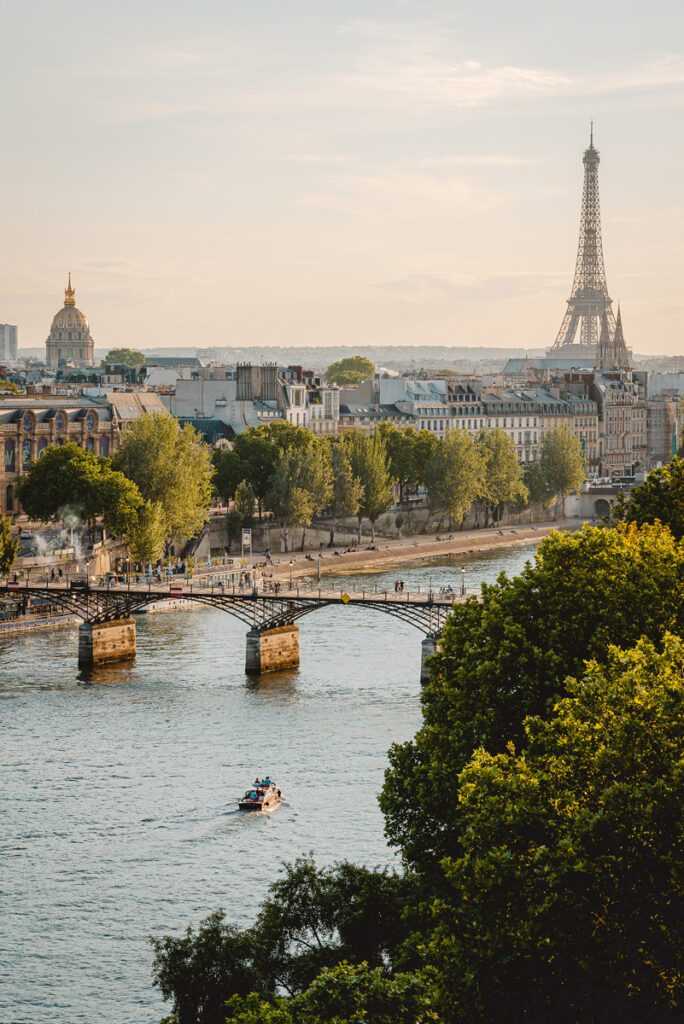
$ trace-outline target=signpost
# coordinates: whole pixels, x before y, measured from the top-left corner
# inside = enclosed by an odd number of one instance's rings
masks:
[[[241,556],[243,563],[244,561],[245,548],[249,551],[250,561],[250,575],[252,570],[252,532],[251,528],[243,528],[241,532]]]

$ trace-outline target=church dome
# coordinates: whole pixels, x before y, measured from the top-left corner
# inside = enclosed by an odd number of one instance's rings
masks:
[[[65,306],[56,313],[52,321],[51,331],[69,329],[79,329],[89,331],[89,325],[86,317],[79,309],[74,306]]]
[[[87,318],[75,305],[75,294],[69,273],[68,283],[65,292],[64,306],[54,315],[46,346],[46,357],[48,366],[57,367],[62,362],[72,362],[78,366],[92,366],[94,362],[94,344]]]

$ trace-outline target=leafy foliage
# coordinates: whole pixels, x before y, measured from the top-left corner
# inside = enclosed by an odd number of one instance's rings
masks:
[[[440,1023],[437,1015],[431,1008],[432,1001],[427,975],[416,972],[388,974],[379,968],[371,968],[365,963],[356,964],[342,963],[333,968],[324,968],[303,993],[291,999],[278,998],[266,1001],[255,993],[247,998],[233,997],[228,1004],[227,1024],[335,1024],[419,1024]]]
[[[547,432],[542,442],[540,457],[540,466],[547,490],[556,497],[556,507],[563,515],[565,498],[568,494],[578,491],[586,477],[585,459],[580,440],[572,434],[567,425]]]
[[[485,525],[489,524],[491,518],[506,505],[527,500],[528,492],[512,438],[499,427],[492,430],[481,430],[477,438],[476,446],[483,467],[481,491],[478,496],[485,509]]]
[[[432,431],[423,430],[419,431],[410,426],[401,428],[389,422],[379,423],[377,431],[384,440],[388,456],[390,473],[397,481],[399,488],[399,500],[401,504],[405,499],[407,490],[425,483],[425,470],[440,443],[439,439]]]
[[[183,938],[168,936],[152,941],[155,950],[154,977],[165,998],[172,999],[180,1024],[224,1024],[223,1001],[253,991],[262,999],[271,999],[277,988],[297,997],[315,983],[322,970],[332,969],[350,959],[364,959],[371,969],[382,967],[405,935],[401,909],[411,888],[405,879],[387,871],[372,871],[345,862],[326,869],[317,869],[310,859],[303,858],[286,867],[283,877],[274,882],[253,927],[242,931],[226,924],[223,913],[212,914],[197,930],[189,929]]]
[[[446,515],[459,525],[470,509],[476,497],[482,492],[484,484],[484,465],[479,451],[469,433],[463,430],[450,430],[444,439],[435,448],[425,474],[429,508],[432,514],[438,513],[442,518]]]
[[[644,483],[635,488],[627,501],[616,509],[619,518],[640,524],[659,521],[668,527],[676,538],[681,539],[684,535],[684,458],[678,457],[662,467],[651,471]]]
[[[17,554],[19,545],[19,537],[12,538],[12,522],[9,516],[2,514],[0,517],[0,575],[4,575],[8,574],[13,564]]]
[[[46,522],[60,519],[65,508],[73,509],[84,521],[91,521],[102,514],[106,526],[116,535],[123,535],[136,520],[137,511],[143,500],[136,485],[121,473],[113,469],[108,460],[82,448],[73,441],[63,445],[48,448],[40,459],[33,464],[17,485],[17,496],[27,514],[34,519]]]
[[[348,447],[352,473],[360,482],[363,491],[358,513],[359,531],[359,540],[361,535],[361,524],[364,517],[371,522],[371,540],[375,540],[375,525],[379,517],[390,508],[393,502],[392,483],[385,444],[379,432],[368,436],[360,431],[353,431],[345,437]]]
[[[141,351],[125,347],[112,349],[108,352],[103,361],[103,364],[107,363],[112,364],[121,364],[132,367],[143,365],[146,361],[146,357]]]
[[[166,539],[164,511],[160,503],[145,501],[137,511],[137,517],[130,526],[128,532],[128,538],[132,556],[136,561],[155,564],[162,556]]]
[[[562,693],[566,676],[580,674],[585,658],[603,659],[612,643],[627,647],[643,636],[656,640],[667,630],[680,633],[684,624],[684,550],[662,526],[623,526],[613,531],[587,525],[575,534],[554,533],[540,543],[534,563],[512,580],[503,573],[495,585],[484,586],[481,603],[473,599],[454,607],[443,634],[440,650],[433,660],[432,680],[423,692],[423,724],[412,741],[393,745],[381,801],[389,841],[400,847],[407,862],[422,872],[435,873],[442,858],[453,853],[461,830],[456,810],[445,814],[444,803],[454,791],[455,780],[475,749],[482,746],[494,754],[505,749],[507,741],[521,742],[523,718],[528,715],[545,715]]]
[[[354,475],[347,445],[340,441],[331,444],[331,462],[332,486],[330,502],[327,511],[331,519],[330,540],[330,546],[334,545],[334,533],[342,519],[357,516],[364,494],[362,482]]]
[[[113,466],[135,483],[146,501],[160,504],[164,519],[164,530],[167,540],[173,537],[194,537],[201,531],[207,518],[211,500],[211,479],[213,471],[210,451],[203,443],[200,435],[188,424],[181,429],[177,421],[171,415],[147,414],[127,426],[120,446],[112,461]]]
[[[558,702],[550,719],[528,718],[524,728],[524,754],[510,748],[496,755],[479,750],[459,776],[460,853],[444,861],[446,895],[436,910],[437,926],[427,960],[440,971],[443,1015],[450,1021],[552,1021],[557,1023],[671,1020],[683,987],[679,956],[683,940],[682,749],[684,745],[684,646],[679,638],[668,636],[661,651],[644,639],[632,651],[609,650],[606,666],[591,661],[582,680],[567,682],[568,695]]]
[[[344,386],[354,386],[367,379],[375,376],[376,368],[372,361],[362,356],[344,358],[330,365],[324,374],[328,383]]]

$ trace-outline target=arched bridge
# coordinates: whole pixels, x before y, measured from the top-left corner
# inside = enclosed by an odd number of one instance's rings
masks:
[[[82,620],[78,658],[85,665],[118,660],[135,654],[135,627],[131,616],[158,602],[168,600],[197,602],[224,611],[250,626],[247,636],[247,671],[256,674],[299,665],[299,639],[296,621],[319,608],[359,606],[387,614],[411,624],[425,634],[424,652],[433,653],[447,616],[454,604],[466,598],[450,590],[401,592],[371,589],[345,591],[322,588],[317,584],[290,585],[278,584],[265,591],[251,586],[238,587],[219,583],[208,585],[203,583],[94,585],[79,580],[70,582],[10,583],[0,586],[0,594],[17,594],[45,599]]]

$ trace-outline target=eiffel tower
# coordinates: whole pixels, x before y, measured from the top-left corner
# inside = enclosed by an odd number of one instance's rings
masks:
[[[592,121],[589,147],[585,150],[583,159],[584,171],[579,241],[572,291],[561,327],[549,354],[567,359],[573,359],[573,365],[593,367],[596,363],[602,327],[608,330],[611,340],[615,334],[616,324],[607,288],[601,234],[598,171],[600,159],[598,150],[594,146]]]

